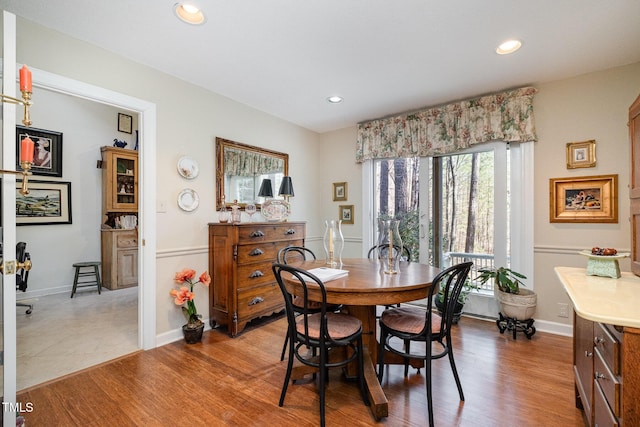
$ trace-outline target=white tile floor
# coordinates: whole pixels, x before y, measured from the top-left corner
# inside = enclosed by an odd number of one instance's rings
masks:
[[[138,287],[133,287],[114,291],[103,288],[101,296],[95,290],[79,290],[72,299],[68,293],[41,297],[33,301],[34,307],[32,314],[26,316],[24,307],[17,307],[17,391],[121,356],[136,351],[138,347],[138,326],[137,321]]]

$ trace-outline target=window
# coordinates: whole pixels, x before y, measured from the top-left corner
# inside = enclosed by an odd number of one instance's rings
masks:
[[[533,144],[507,144],[500,142],[478,145],[473,149],[451,155],[428,158],[385,159],[371,162],[371,177],[363,183],[371,182],[374,190],[370,196],[373,215],[372,229],[363,234],[372,238],[371,244],[376,241],[376,218],[394,216],[401,221],[401,235],[404,243],[410,247],[413,261],[444,267],[467,259],[473,261],[475,270],[487,266],[512,266],[520,271],[531,273],[532,259],[532,225],[523,228],[522,224],[532,224],[530,209],[523,209],[531,202],[532,186],[532,161],[533,151]],[[523,151],[532,151],[523,157]],[[486,290],[492,290],[490,283]]]

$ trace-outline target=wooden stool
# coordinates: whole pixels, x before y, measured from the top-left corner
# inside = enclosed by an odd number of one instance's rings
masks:
[[[100,262],[95,261],[93,262],[84,262],[74,263],[72,267],[75,267],[75,274],[73,286],[71,294],[72,299],[77,289],[77,288],[93,286],[97,286],[99,295],[101,292],[101,283],[99,270]],[[92,271],[80,271],[84,268],[92,268]],[[78,281],[83,278],[86,277],[89,279]],[[88,278],[90,276],[92,277]]]

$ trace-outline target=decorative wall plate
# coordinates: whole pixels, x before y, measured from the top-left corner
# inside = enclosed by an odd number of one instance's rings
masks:
[[[199,203],[199,197],[196,191],[191,189],[184,189],[179,193],[178,198],[178,206],[183,210],[189,212],[194,210],[198,207]]]
[[[262,205],[261,212],[264,218],[268,221],[283,221],[287,219],[290,214],[290,204],[284,200],[274,199],[265,201]]]
[[[198,176],[199,171],[199,167],[197,161],[188,156],[183,156],[185,157],[180,158],[178,162],[177,167],[179,174],[183,177],[187,179],[193,179]]]

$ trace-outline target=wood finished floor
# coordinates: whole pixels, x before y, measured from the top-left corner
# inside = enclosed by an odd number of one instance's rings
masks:
[[[176,342],[153,350],[137,353],[19,393],[18,402],[33,404],[33,412],[24,414],[28,426],[315,426],[319,424],[318,396],[313,382],[291,384],[283,408],[277,406],[287,363],[279,360],[286,323],[285,318],[248,329],[233,340],[222,330],[206,331],[202,343],[193,345]],[[530,341],[521,335],[514,341],[509,334],[500,335],[493,322],[464,318],[454,330],[455,356],[466,399],[460,402],[447,358],[435,361],[433,370],[435,421],[437,426],[504,427],[561,427],[583,426],[581,413],[574,406],[574,390],[572,372],[572,338],[537,332]],[[408,379],[403,378],[401,366],[392,366],[387,371],[382,385],[389,400],[389,416],[377,422],[362,402],[356,384],[343,379],[339,370],[333,370],[327,390],[327,426],[423,426],[427,425],[424,376],[411,369]]]

